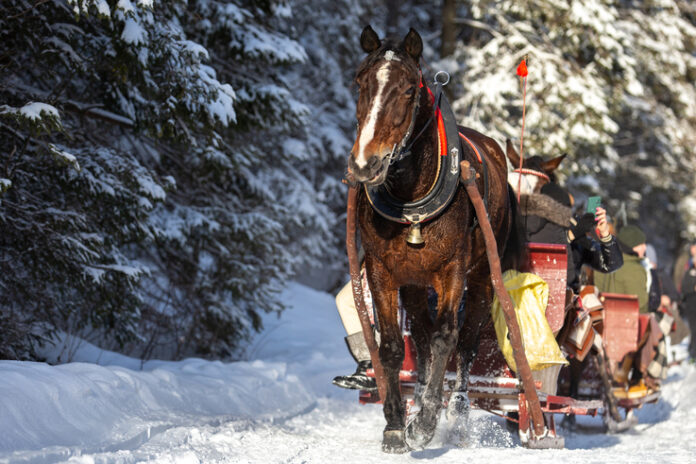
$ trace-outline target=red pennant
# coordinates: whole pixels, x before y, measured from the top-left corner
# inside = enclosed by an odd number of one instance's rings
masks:
[[[528,70],[526,65],[526,61],[523,59],[518,66],[516,72],[518,76],[523,77],[527,77],[528,73]]]

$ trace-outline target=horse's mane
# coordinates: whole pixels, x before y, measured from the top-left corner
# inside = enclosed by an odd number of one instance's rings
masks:
[[[511,225],[507,241],[505,243],[505,248],[501,260],[501,266],[503,271],[512,269],[519,270],[526,270],[529,263],[529,258],[526,235],[522,221],[518,203],[512,187],[508,185],[507,190],[511,216]]]

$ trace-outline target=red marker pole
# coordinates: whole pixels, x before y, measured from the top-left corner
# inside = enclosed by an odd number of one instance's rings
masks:
[[[516,71],[517,75],[521,78],[523,86],[523,113],[520,146],[520,173],[518,177],[518,186],[517,197],[518,203],[520,202],[521,188],[521,179],[522,175],[521,171],[523,166],[523,145],[526,110],[526,91],[528,71],[526,63],[527,57],[525,57],[518,66]]]

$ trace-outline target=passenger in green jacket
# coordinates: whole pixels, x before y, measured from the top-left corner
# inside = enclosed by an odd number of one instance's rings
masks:
[[[622,228],[617,236],[623,257],[623,266],[611,274],[595,273],[594,280],[595,284],[600,291],[608,293],[631,294],[637,296],[641,313],[648,313],[648,292],[647,283],[648,279],[646,268],[642,263],[645,256],[646,246],[646,236],[638,226],[629,225]]]

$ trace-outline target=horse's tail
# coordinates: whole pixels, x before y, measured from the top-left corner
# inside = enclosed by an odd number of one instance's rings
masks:
[[[505,271],[510,269],[523,270],[527,268],[529,263],[528,249],[525,231],[521,219],[521,215],[515,193],[509,185],[507,185],[508,195],[508,202],[510,213],[510,226],[501,261],[502,270]]]

